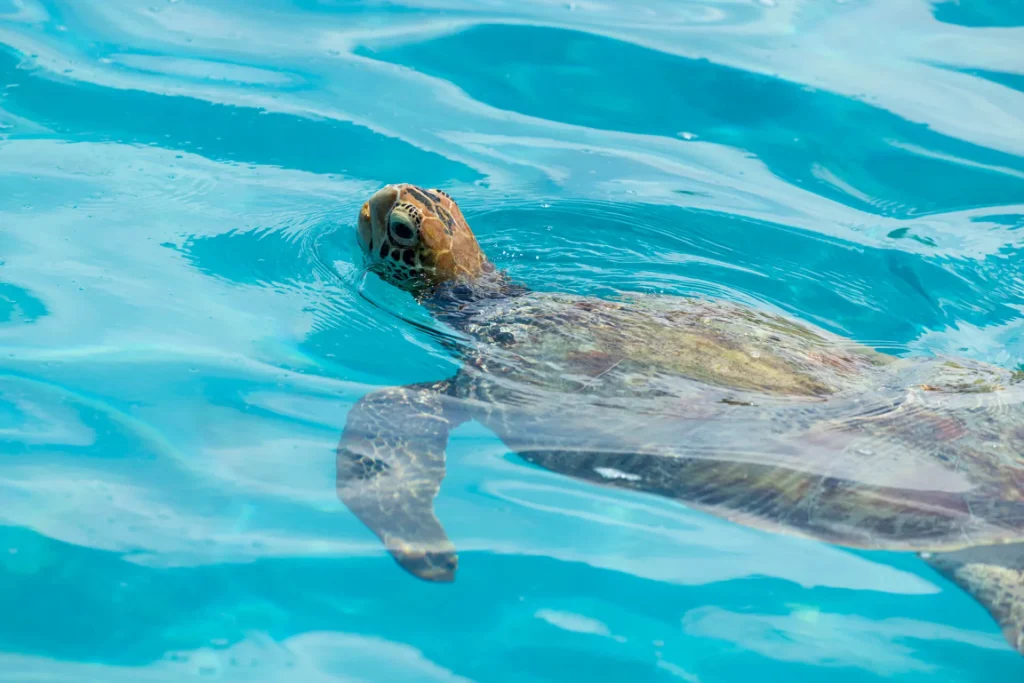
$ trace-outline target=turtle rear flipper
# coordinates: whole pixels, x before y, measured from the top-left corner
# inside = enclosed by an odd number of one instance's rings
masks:
[[[346,507],[377,535],[400,565],[414,575],[425,580],[442,582],[454,580],[457,563],[456,551],[434,513],[434,501],[445,473],[445,452],[450,431],[464,420],[447,395],[448,381],[389,388],[366,395],[351,408],[337,451],[337,494]]]
[[[955,551],[921,555],[933,567],[971,595],[986,608],[1000,626],[1008,642],[1020,653],[1024,655],[1024,543],[1010,543],[1006,544],[973,547]]]

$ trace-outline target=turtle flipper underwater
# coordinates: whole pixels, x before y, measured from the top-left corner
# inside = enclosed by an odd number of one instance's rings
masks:
[[[461,334],[446,342],[463,367],[449,380],[382,389],[366,395],[350,410],[337,453],[337,494],[408,572],[428,581],[454,581],[458,557],[433,508],[445,471],[445,451],[451,430],[469,419],[482,423],[524,460],[551,471],[590,482],[661,496],[742,524],[850,547],[913,552],[987,608],[1016,650],[1024,654],[1024,387],[1020,374],[975,361],[893,357],[784,316],[706,298],[636,295],[613,300],[530,290],[495,268],[485,256],[457,205],[446,193],[405,184],[385,186],[361,207],[356,235],[369,268],[389,283],[409,292],[438,320]]]
[[[433,581],[453,581],[457,562],[455,550],[434,513],[434,501],[445,473],[445,451],[450,430],[457,424],[445,404],[447,381],[393,388],[372,393],[364,397],[350,410],[337,459],[337,490],[342,501],[361,521],[377,535],[400,564],[412,574]]]
[[[1020,653],[1024,655],[1024,543],[970,547],[957,551],[931,554],[922,552],[923,559],[945,576],[970,594],[987,609],[999,625],[1008,642]]]

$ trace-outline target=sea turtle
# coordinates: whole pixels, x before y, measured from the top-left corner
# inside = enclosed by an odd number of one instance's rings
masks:
[[[429,581],[454,581],[458,556],[433,510],[444,472],[449,431],[470,418],[485,425],[526,462],[578,479],[662,496],[737,522],[850,547],[912,551],[979,601],[1000,625],[1009,643],[1024,655],[1024,379],[1021,374],[974,361],[895,357],[782,315],[711,298],[635,295],[606,299],[529,290],[488,261],[455,201],[441,190],[396,183],[380,189],[360,208],[356,235],[370,270],[411,295],[454,333],[445,342],[463,365],[450,379],[382,389],[365,395],[350,409],[337,451],[337,492],[343,504],[379,537],[395,560],[411,574]]]

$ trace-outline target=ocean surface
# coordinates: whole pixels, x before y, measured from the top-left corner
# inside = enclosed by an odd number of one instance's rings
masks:
[[[475,422],[455,430],[437,510],[461,556],[457,582],[429,585],[406,574],[336,497],[334,450],[352,403],[374,388],[446,378],[459,363],[414,323],[427,318],[411,299],[364,272],[353,232],[359,206],[385,182],[415,182],[453,194],[493,262],[535,289],[605,296],[626,292],[711,295],[782,311],[897,355],[953,354],[1016,369],[1024,360],[1024,7],[1020,0],[351,0],[0,0],[0,682],[332,681],[920,682],[1024,681],[1024,664],[980,605],[910,554],[846,549],[742,527],[662,499],[596,487],[529,466]]]

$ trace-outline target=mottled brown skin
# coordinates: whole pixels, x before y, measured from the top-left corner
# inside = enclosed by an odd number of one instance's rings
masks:
[[[399,184],[382,189],[362,207],[358,239],[372,271],[409,292],[437,318],[463,334],[447,343],[464,365],[454,377],[443,381],[388,388],[368,394],[351,409],[337,453],[338,495],[410,573],[430,581],[454,581],[458,556],[433,510],[444,472],[449,431],[471,418],[485,425],[526,461],[578,479],[663,496],[740,523],[847,546],[915,552],[986,607],[1017,651],[1024,653],[1024,386],[1021,375],[969,360],[897,359],[788,318],[725,302],[683,297],[636,296],[615,300],[528,291],[491,266],[454,201],[442,192]]]
[[[361,208],[358,220],[358,239],[363,252],[373,255],[372,268],[387,280],[407,289],[418,291],[446,282],[460,279],[473,280],[494,269],[483,253],[456,203],[443,191],[422,189],[412,185],[389,185],[374,194]]]

